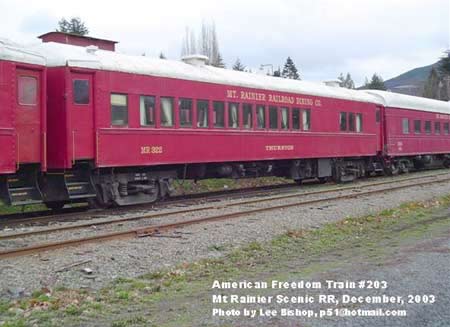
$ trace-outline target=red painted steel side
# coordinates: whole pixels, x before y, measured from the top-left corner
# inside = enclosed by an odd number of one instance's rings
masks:
[[[45,68],[40,66],[4,61],[0,61],[0,134],[0,173],[14,173],[20,164],[34,163],[41,164],[41,170],[46,171],[46,157],[45,153],[46,149],[45,143],[46,135],[46,81]],[[37,82],[37,100],[35,104],[31,105],[20,105],[18,99],[18,80],[19,76],[23,76],[36,78]]]
[[[450,135],[444,133],[444,123],[450,123],[450,115],[420,111],[395,108],[386,108],[386,124],[388,133],[386,133],[386,154],[390,156],[408,156],[422,154],[437,154],[450,153]],[[405,118],[409,119],[409,133],[404,135],[402,121]],[[414,128],[414,120],[421,120],[421,133],[415,133]],[[427,134],[425,131],[425,121],[431,121],[431,133]],[[434,127],[434,122],[440,122],[441,128],[440,133],[436,134]]]
[[[49,124],[52,130],[49,136],[49,164],[51,168],[70,168],[75,160],[94,159],[98,167],[112,167],[204,162],[271,160],[298,158],[317,158],[363,156],[374,156],[381,150],[379,126],[375,121],[375,104],[328,98],[251,89],[206,83],[125,73],[64,68],[49,68],[49,104]],[[256,104],[273,105],[280,107],[311,109],[311,130],[302,132],[292,131],[253,130],[222,128],[199,129],[193,124],[193,128],[180,128],[178,118],[174,128],[149,127],[140,127],[139,98],[142,95],[156,96],[156,112],[159,117],[159,97],[173,97],[175,105],[180,97],[194,99],[193,108],[197,99],[210,101],[210,117],[212,108],[212,101],[232,102]],[[128,94],[128,125],[123,127],[111,127],[110,93]],[[82,78],[89,75],[93,86],[91,106],[83,107],[73,104],[72,87],[73,79]],[[359,113],[363,115],[363,133],[339,132],[339,115],[341,111]],[[270,96],[290,96],[305,104],[289,104],[254,100],[230,98],[229,90],[235,91],[238,96],[242,92],[255,92],[265,95],[267,101]],[[146,154],[141,147],[160,147],[162,153]],[[177,104],[175,110],[175,117],[179,117]],[[96,130],[90,128],[91,121]]]

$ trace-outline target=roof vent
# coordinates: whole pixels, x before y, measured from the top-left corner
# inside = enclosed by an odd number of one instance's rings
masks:
[[[328,86],[333,87],[340,87],[340,85],[341,81],[339,80],[327,80],[329,81],[324,81],[323,83]]]
[[[91,54],[95,54],[99,49],[99,47],[94,45],[91,45],[86,47],[86,51]]]
[[[184,63],[192,65],[197,67],[201,67],[204,66],[209,59],[207,56],[196,54],[193,55],[183,56],[181,59]]]

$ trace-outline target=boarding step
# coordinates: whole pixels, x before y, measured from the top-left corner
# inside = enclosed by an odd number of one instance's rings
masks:
[[[91,180],[89,173],[81,170],[77,170],[79,171],[74,171],[65,173],[64,176],[65,184],[69,198],[74,199],[91,198],[96,196],[96,192]]]
[[[31,204],[42,203],[42,195],[37,183],[37,175],[32,172],[27,172],[25,173],[5,176],[1,182],[1,197],[6,204],[11,205],[22,205]]]

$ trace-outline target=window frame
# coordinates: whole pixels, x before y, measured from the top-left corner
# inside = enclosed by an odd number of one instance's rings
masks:
[[[114,127],[128,127],[129,123],[129,95],[124,93],[115,92],[111,92],[110,95],[110,118],[111,126]],[[126,116],[126,122],[122,124],[114,124],[113,121],[113,108],[112,97],[113,95],[126,97],[125,98]]]
[[[291,127],[293,131],[301,131],[302,129],[302,116],[301,109],[299,108],[293,108],[291,109],[292,121],[292,125]],[[297,120],[298,124],[298,128],[294,128],[294,112],[297,112],[298,114],[298,118]]]
[[[239,129],[241,125],[241,118],[240,120],[241,115],[241,111],[240,107],[241,107],[240,103],[236,102],[228,102],[227,105],[227,111],[228,123],[227,127],[233,130]],[[234,127],[231,126],[231,119],[230,121],[231,115],[231,106],[234,105],[235,105],[237,110],[237,125]]]
[[[17,104],[21,106],[30,106],[28,107],[37,106],[39,103],[39,82],[37,77],[35,76],[25,75],[21,75],[21,74],[17,76]],[[23,84],[20,82],[24,80],[22,79],[29,79],[34,81],[34,86],[35,86],[33,103],[23,103],[20,101],[24,98],[19,96],[22,94],[23,96],[23,87],[22,89]]]
[[[261,104],[256,104],[255,109],[255,118],[256,122],[255,127],[256,130],[265,130],[267,127],[267,119],[266,106]],[[264,122],[262,127],[260,127],[258,116],[259,116],[258,114],[261,108],[264,116]]]
[[[437,135],[441,135],[441,122],[437,121],[435,121],[434,124],[434,134]]]
[[[288,107],[280,107],[279,112],[279,129],[282,131],[289,131],[290,129],[290,108]],[[285,128],[283,128],[283,112],[287,112],[287,124]]]
[[[350,132],[356,132],[356,125],[355,118],[356,120],[355,113],[353,112],[349,112],[348,115],[348,122],[347,124],[349,133]]]
[[[242,129],[247,130],[253,130],[254,126],[254,105],[250,103],[243,103],[241,104],[242,108]],[[245,127],[245,108],[246,110],[245,106],[249,106],[250,110],[250,123],[249,127]],[[248,110],[248,107],[247,108]]]
[[[311,109],[302,109],[301,114],[301,124],[302,122],[301,128],[302,126],[302,131],[311,131],[312,129],[312,113]],[[306,123],[308,127],[306,128],[305,129]]]
[[[205,99],[196,99],[196,106],[195,104],[196,112],[196,128],[201,129],[206,129],[210,128],[210,120],[209,122],[210,116],[210,101]],[[199,104],[201,103],[206,103],[206,126],[199,126],[199,116],[200,118],[199,111]]]
[[[409,121],[410,122],[409,118],[402,118],[402,133],[405,134],[410,134],[410,125]],[[406,121],[406,125],[405,127],[405,123]]]
[[[425,121],[424,128],[425,134],[429,135],[432,134],[432,126],[431,121],[427,120],[429,121]],[[427,128],[428,127],[430,128]]]
[[[89,106],[91,103],[91,96],[90,83],[90,79],[84,78],[86,79],[77,78],[73,78],[72,81],[72,102],[74,105],[81,106]],[[88,102],[86,103],[80,103],[76,102],[75,93],[75,82],[87,82],[87,90]]]
[[[213,101],[212,110],[212,127],[215,128],[220,129],[224,129],[226,126],[226,113],[225,111],[226,105],[224,101]],[[222,122],[223,126],[221,126],[217,125],[217,119],[216,108],[216,104],[221,104],[222,106],[222,113],[223,117],[222,118]]]
[[[143,127],[156,127],[157,116],[156,115],[157,109],[156,111],[157,105],[157,100],[156,96],[148,95],[141,94],[139,97],[139,110],[140,126]],[[153,98],[154,103],[153,108],[153,123],[149,124],[143,124],[141,119],[142,117],[142,110],[143,108],[141,106],[142,102],[140,101],[144,98]]]
[[[341,132],[345,132],[348,131],[348,116],[347,112],[340,112],[339,115],[339,129]]]
[[[450,123],[448,122],[444,122],[444,124],[442,125],[444,125],[443,129],[444,131],[444,135],[449,135],[450,131]]]
[[[414,120],[414,134],[421,134],[422,132],[422,121],[420,120]]]
[[[193,128],[194,110],[193,111],[194,105],[194,100],[191,98],[180,98],[182,97],[178,98],[178,117],[179,127],[182,128]],[[186,123],[182,123],[182,110],[184,110],[187,108],[182,108],[182,104],[183,100],[190,103],[189,114],[190,122]]]
[[[363,117],[364,117],[362,113],[355,113],[355,132],[359,133],[363,133],[364,129]],[[358,117],[360,122],[359,131],[358,129]]]
[[[269,113],[268,117],[269,119],[268,126],[269,130],[275,131],[273,130],[278,130],[279,126],[279,120],[278,107],[276,106],[271,105],[269,106],[268,107]],[[272,119],[273,118],[275,118],[275,124],[273,124]]]
[[[176,126],[176,118],[175,103],[175,99],[174,97],[166,96],[161,96],[159,100],[159,126],[162,128],[175,128]],[[163,119],[163,103],[165,99],[167,99],[171,100],[172,107],[171,108],[171,115],[172,121],[171,125],[167,125],[163,124],[162,117]]]

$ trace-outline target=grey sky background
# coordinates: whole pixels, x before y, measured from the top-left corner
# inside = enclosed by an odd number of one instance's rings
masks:
[[[255,70],[262,64],[273,64],[275,68],[283,65],[287,56],[291,56],[304,80],[322,81],[336,78],[340,72],[350,72],[358,86],[375,72],[388,79],[410,69],[436,62],[445,50],[450,48],[450,0],[277,0],[239,0],[219,1],[185,0],[109,1],[79,0],[75,1],[51,0],[28,1],[22,0],[11,1],[0,0],[0,36],[20,42],[35,42],[36,36],[55,29],[61,17],[79,16],[88,26],[91,36],[108,38],[119,41],[118,52],[140,55],[157,56],[162,51],[169,59],[179,59],[186,26],[199,32],[202,21],[215,22],[221,52],[229,69],[238,56],[243,64]]]

